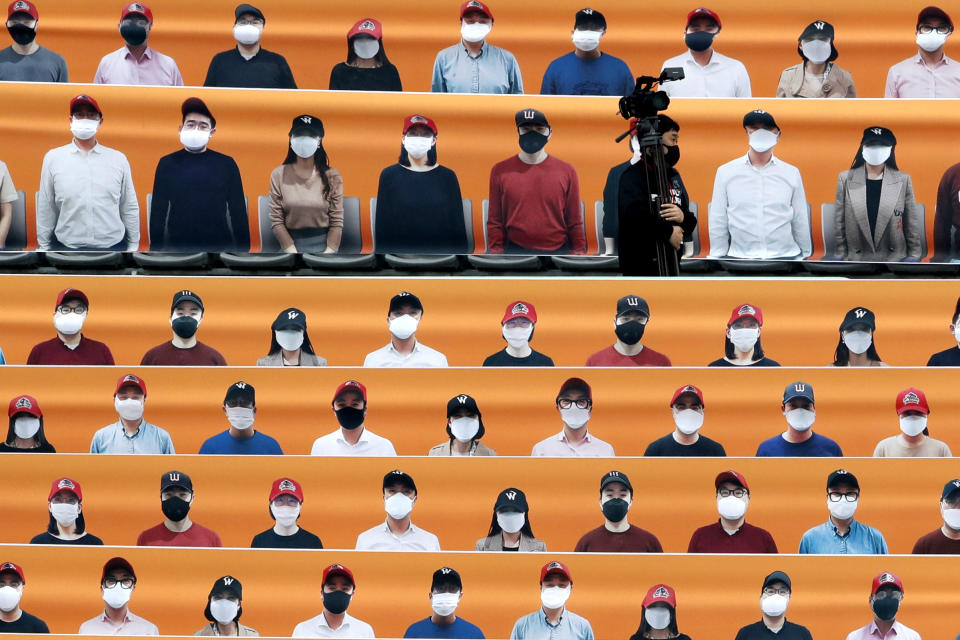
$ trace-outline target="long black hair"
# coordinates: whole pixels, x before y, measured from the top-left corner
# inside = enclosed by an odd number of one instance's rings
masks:
[[[645,615],[646,607],[643,607],[641,613],[641,622],[636,632],[631,636],[629,640],[645,640],[645,634],[653,630],[647,621]],[[670,612],[670,622],[667,628],[673,636],[679,635],[675,609],[668,604],[664,603]]]
[[[862,155],[862,152],[864,145],[861,143],[851,165],[851,170],[859,167],[865,165],[865,161]],[[899,170],[895,158],[895,144],[891,149],[890,155],[885,162],[885,166],[895,170]]]
[[[848,348],[843,341],[843,336],[841,330],[839,341],[835,353],[835,359],[832,366],[848,366],[849,362],[850,353]],[[872,361],[883,362],[876,350],[875,343],[873,339],[873,333],[871,330],[871,343],[866,352],[867,357]]]
[[[314,351],[306,329],[306,327],[303,331],[304,338],[302,343],[300,349],[305,352],[312,355],[316,355]],[[278,344],[273,328],[270,330],[271,342],[268,355],[273,355],[281,351],[282,347]]]
[[[378,67],[386,66],[391,64],[386,54],[382,39],[381,37],[378,41],[380,45],[377,53],[373,58]],[[348,65],[352,65],[359,58],[353,48],[353,39],[361,35],[370,35],[357,33],[352,38],[348,38],[347,43],[348,50],[347,53],[346,62]]]
[[[524,512],[524,523],[520,531],[520,535],[524,535],[532,539],[535,537],[533,533],[528,511]],[[496,509],[494,509],[488,535],[490,537],[500,534],[502,530],[497,520],[497,514]]]
[[[323,195],[324,199],[329,198],[330,184],[326,173],[330,168],[328,156],[323,146],[323,138],[321,137],[316,151],[313,156],[315,167],[322,180],[324,186]],[[284,165],[290,165],[295,163],[299,158],[288,144],[287,154],[283,162]]]
[[[15,446],[16,436],[14,423],[17,416],[21,414],[32,415],[25,412],[19,412],[9,418],[9,423],[8,432],[5,443],[10,446]],[[42,416],[39,418],[40,424],[37,433],[33,436],[39,447],[47,447],[49,444],[45,437],[44,430],[44,420]]]

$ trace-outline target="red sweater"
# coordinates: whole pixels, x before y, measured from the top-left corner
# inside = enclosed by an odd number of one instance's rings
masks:
[[[938,187],[936,211],[934,221],[934,260],[950,260],[950,232],[952,226],[960,226],[960,162],[947,169],[944,173]]]
[[[653,534],[632,524],[626,532],[611,532],[603,525],[583,535],[575,547],[575,552],[645,553],[658,553],[663,551],[661,544]]]
[[[733,535],[726,533],[719,521],[700,528],[695,531],[689,543],[688,553],[778,553],[776,545],[770,533],[763,529],[745,522],[739,530]]]
[[[489,205],[487,225],[487,250],[491,253],[503,253],[507,241],[535,251],[545,252],[557,250],[568,240],[571,254],[582,254],[586,252],[586,240],[581,210],[579,180],[573,166],[550,155],[542,163],[534,165],[525,164],[517,155],[494,165],[490,173]]]
[[[195,346],[187,349],[178,348],[168,341],[149,350],[144,356],[141,362],[141,366],[227,366],[225,359],[218,351],[198,341]]]
[[[222,547],[221,539],[217,533],[193,521],[191,528],[183,532],[172,532],[162,523],[144,531],[138,536],[137,546],[171,546],[194,547]]]
[[[80,341],[76,349],[70,349],[57,337],[34,346],[30,353],[26,364],[31,365],[111,365],[115,364],[112,354],[109,349],[104,343],[89,339],[81,335]]]
[[[623,367],[628,366],[671,366],[671,362],[668,357],[645,346],[637,355],[627,356],[619,353],[612,345],[590,356],[587,360],[585,366]]]

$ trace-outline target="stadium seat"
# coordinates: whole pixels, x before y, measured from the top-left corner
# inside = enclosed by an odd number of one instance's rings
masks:
[[[80,270],[97,269],[117,269],[124,265],[124,252],[116,251],[46,251],[44,255],[45,260],[52,266],[62,269],[76,269]],[[37,210],[39,201],[39,192],[35,193],[35,211]]]
[[[895,263],[885,263],[886,270],[898,275],[955,275],[960,273],[960,264],[953,263],[931,262],[897,262]],[[921,260],[927,257],[928,252],[927,245],[925,206],[918,203],[917,206],[920,223],[921,251]]]
[[[390,266],[396,269],[407,270],[454,270],[459,268],[460,264],[457,255],[444,255],[392,254],[386,253],[384,257],[385,262]],[[474,247],[472,204],[471,199],[463,198],[463,217],[465,228],[467,232],[467,254],[473,253]],[[376,204],[377,198],[373,196],[370,200],[370,215],[371,233],[375,238],[376,220]]]
[[[169,270],[174,269],[204,269],[210,262],[208,252],[192,252],[186,253],[150,251],[148,252],[134,252],[132,256],[135,263],[145,269]],[[150,238],[150,225],[152,206],[152,193],[146,193],[146,232],[149,248]]]
[[[619,261],[617,256],[607,256],[603,255],[605,247],[603,232],[603,225],[604,209],[602,200],[597,200],[594,205],[595,214],[594,219],[595,234],[598,242],[598,250],[595,256],[550,256],[552,263],[561,270],[578,271],[616,271],[619,267]],[[584,205],[581,201],[581,212],[584,213]]]
[[[879,263],[847,261],[841,261],[837,259],[837,253],[836,240],[834,232],[835,216],[835,203],[829,202],[821,204],[821,230],[824,247],[824,254],[820,260],[804,260],[803,267],[810,273],[826,275],[860,275],[877,273],[881,267]]]
[[[295,266],[297,255],[283,252],[280,247],[273,232],[269,216],[269,207],[270,197],[262,195],[257,198],[258,205],[257,210],[258,228],[260,240],[260,253],[219,252],[220,261],[229,267],[243,269],[289,269]]]
[[[347,270],[368,270],[376,267],[377,263],[376,256],[373,252],[366,254],[361,253],[362,249],[360,206],[359,197],[345,196],[343,200],[344,214],[344,221],[340,246],[337,253],[323,254],[304,253],[300,256],[308,266],[315,269],[340,271]]]
[[[542,269],[543,263],[539,256],[533,255],[526,256],[520,255],[490,254],[489,253],[468,256],[468,262],[477,269],[493,271],[534,271]],[[485,251],[488,246],[487,224],[489,203],[488,199],[482,199],[482,222]]]
[[[0,252],[0,267],[9,268],[31,267],[37,264],[39,254],[34,251],[24,251],[27,245],[25,191],[17,190],[18,199],[12,203],[12,218],[4,250]]]

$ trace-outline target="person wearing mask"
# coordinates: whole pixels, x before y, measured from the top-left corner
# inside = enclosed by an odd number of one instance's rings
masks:
[[[271,342],[268,355],[257,360],[257,366],[308,367],[327,366],[327,360],[315,353],[307,332],[305,313],[297,308],[289,308],[280,312],[271,326]]]
[[[357,538],[355,550],[374,551],[441,551],[437,536],[414,525],[410,515],[419,495],[413,477],[400,470],[392,470],[385,475],[383,481],[383,495],[384,507],[387,514],[386,521],[363,532]]]
[[[223,410],[230,425],[229,429],[207,439],[202,445],[198,453],[203,454],[234,455],[283,455],[282,449],[275,439],[255,429],[254,424],[257,411],[255,403],[255,388],[245,381],[238,381],[230,386],[226,393],[223,405]]]
[[[129,602],[137,584],[137,579],[132,565],[123,557],[115,557],[108,560],[103,567],[100,585],[101,593],[105,606],[103,613],[81,624],[78,631],[79,635],[159,635],[158,627],[153,623],[133,613],[129,608]]]
[[[153,15],[150,8],[138,2],[132,2],[122,7],[120,23],[118,27],[125,46],[103,57],[98,66],[93,83],[105,84],[180,86],[184,84],[181,74],[174,59],[152,49],[147,43],[153,24]]]
[[[602,36],[606,33],[607,23],[602,13],[589,7],[576,12],[574,28],[571,33],[574,50],[550,63],[543,77],[540,93],[547,95],[598,95],[622,97],[632,93],[635,86],[634,78],[627,64],[621,59],[601,52],[599,47]]]
[[[150,250],[176,252],[204,251],[209,252],[232,251],[249,252],[250,242],[247,211],[240,172],[234,158],[209,149],[208,145],[216,130],[216,120],[201,98],[190,97],[181,104],[182,123],[179,129],[179,139],[184,148],[160,158],[155,173],[150,218]]]
[[[133,374],[126,374],[118,380],[114,395],[114,406],[119,418],[117,422],[99,429],[94,435],[91,442],[90,453],[101,454],[144,454],[151,455],[176,453],[169,432],[148,422],[143,418],[145,409],[146,385],[144,380]]]
[[[572,165],[546,153],[544,147],[552,136],[552,129],[543,112],[528,108],[517,112],[514,117],[519,139],[520,153],[494,165],[490,172],[489,204],[487,224],[487,252],[493,254],[585,254],[586,240],[581,204],[579,179]]]
[[[191,520],[188,513],[196,500],[191,478],[186,474],[175,470],[164,473],[161,477],[160,490],[161,508],[166,519],[159,524],[140,533],[137,540],[137,546],[218,547],[223,546],[219,534]]]
[[[930,409],[923,390],[911,387],[903,390],[897,396],[895,405],[899,420],[901,433],[885,438],[878,443],[873,453],[873,457],[952,457],[951,450],[945,442],[931,438],[927,426]]]
[[[717,13],[707,8],[697,8],[688,14],[684,37],[684,42],[689,51],[664,61],[660,68],[679,67],[683,68],[685,76],[683,80],[667,82],[660,88],[671,97],[716,97],[721,98],[744,97],[752,97],[750,79],[745,66],[739,61],[721,54],[714,50],[715,39],[723,26]]]
[[[315,116],[304,114],[294,118],[289,133],[289,144],[283,164],[273,170],[270,176],[270,219],[273,232],[283,251],[289,253],[336,253],[339,249],[343,228],[343,180],[338,171],[329,166],[329,160],[323,145],[324,129],[322,121]]]
[[[689,636],[678,631],[678,625],[676,613],[676,592],[668,584],[658,584],[650,588],[642,602],[642,615],[641,622],[636,632],[628,640],[662,639],[691,640]]]
[[[296,549],[322,549],[323,545],[319,537],[297,525],[304,499],[302,486],[291,478],[279,478],[272,484],[269,499],[269,512],[275,523],[273,527],[256,535],[251,542],[251,548]]]
[[[532,349],[529,344],[532,339],[537,321],[537,316],[535,308],[531,303],[518,300],[507,305],[505,313],[501,321],[501,334],[507,345],[504,349],[487,357],[483,362],[483,366],[554,366],[553,360],[549,357]]]
[[[383,33],[381,23],[373,18],[366,18],[358,21],[352,26],[347,35],[347,61],[336,64],[330,72],[329,90],[366,91],[402,91],[402,84],[397,69],[388,59],[383,44]]]
[[[525,494],[522,490],[510,487],[500,492],[495,503],[488,535],[475,543],[475,551],[538,552],[543,552],[547,550],[545,543],[534,536],[529,516],[529,508]]]
[[[851,473],[843,469],[838,469],[828,476],[826,489],[827,505],[830,515],[827,522],[810,529],[803,534],[799,548],[799,554],[888,554],[888,546],[882,533],[878,530],[857,521],[854,516],[859,504],[861,492],[857,478]]]
[[[615,457],[613,446],[590,434],[587,427],[592,411],[592,392],[588,383],[581,378],[569,378],[562,385],[555,400],[555,404],[563,423],[563,428],[561,432],[534,445],[531,456],[565,457]]]
[[[560,561],[552,561],[543,566],[540,573],[540,590],[541,608],[518,619],[511,630],[510,640],[535,640],[543,638],[563,638],[567,640],[594,640],[594,633],[588,620],[566,609],[565,605],[572,591],[572,578],[569,569]]]
[[[340,564],[334,564],[325,568],[322,573],[322,594],[323,608],[321,613],[315,617],[297,624],[291,637],[320,638],[375,638],[374,630],[370,625],[349,615],[346,611],[356,592],[356,586],[354,576],[350,569]]]
[[[170,323],[173,334],[172,340],[163,343],[146,352],[140,364],[144,366],[227,366],[225,359],[218,351],[199,341],[196,335],[204,314],[204,307],[199,295],[189,290],[181,290],[174,294],[171,309]]]
[[[952,347],[934,354],[929,359],[926,366],[960,366],[960,297],[958,297],[954,312],[949,326],[949,330],[952,338],[955,343]]]
[[[781,131],[772,115],[758,108],[746,114],[742,123],[748,138],[748,153],[719,167],[716,173],[709,215],[710,257],[749,259],[804,259],[813,252],[807,201],[801,176],[797,168],[777,158],[772,151],[781,138]]]
[[[947,39],[954,31],[952,20],[946,12],[935,6],[929,6],[919,11],[916,28],[916,42],[919,48],[917,54],[894,65],[888,70],[884,98],[935,98],[940,99],[960,97],[960,68],[958,62],[945,55],[944,48]]]
[[[224,87],[282,89],[298,89],[291,70],[284,56],[262,48],[260,43],[265,24],[264,14],[257,8],[249,4],[239,4],[235,10],[235,23],[233,29],[233,36],[237,43],[235,48],[216,54],[210,63],[204,83],[205,87]]]
[[[316,439],[312,444],[311,455],[318,456],[397,456],[393,445],[389,440],[370,431],[365,424],[365,418],[367,411],[367,394],[366,387],[358,381],[348,380],[337,387],[332,400],[332,409],[340,426],[337,430]]]
[[[482,415],[475,399],[467,394],[460,394],[447,401],[447,419],[446,430],[449,440],[433,447],[428,452],[428,456],[495,456],[496,452],[479,441],[485,433],[485,428],[482,422]]]
[[[33,537],[29,544],[82,545],[104,545],[102,540],[86,531],[84,517],[82,511],[82,490],[79,484],[69,478],[63,477],[53,481],[48,498],[49,521],[46,531]]]
[[[438,164],[437,155],[438,130],[433,120],[425,116],[414,114],[404,119],[400,153],[398,163],[385,168],[380,173],[377,196],[374,241],[377,253],[436,254],[464,254],[467,250],[467,230],[464,222],[462,196],[458,179],[454,171]]]
[[[693,534],[688,546],[687,553],[778,553],[776,544],[768,531],[745,522],[745,516],[750,500],[750,489],[744,476],[737,471],[729,470],[717,475],[715,481],[717,508],[720,517],[717,522],[697,529]]]
[[[734,367],[741,366],[780,366],[778,362],[766,357],[761,342],[761,333],[763,322],[762,310],[758,307],[749,303],[745,303],[734,308],[728,321],[725,337],[725,356],[712,362],[708,366]]]
[[[455,612],[463,596],[463,587],[461,578],[457,570],[447,567],[442,567],[434,572],[429,595],[432,611],[432,616],[408,626],[403,638],[459,638],[466,639],[485,638],[483,632],[476,626],[457,616]]]
[[[412,293],[404,291],[392,296],[388,309],[387,323],[392,340],[385,346],[366,355],[363,366],[378,368],[413,368],[448,367],[448,362],[444,354],[417,341],[416,333],[423,315],[423,306],[419,298]]]
[[[19,395],[10,400],[8,410],[9,424],[6,439],[0,445],[0,453],[10,452],[33,453],[56,453],[55,447],[47,441],[44,433],[43,422],[43,413],[36,399],[28,395]]]
[[[6,164],[0,161],[0,250],[4,249],[6,244],[12,222],[12,217],[13,203],[20,199]],[[6,364],[1,350],[0,349],[0,364]]]
[[[45,154],[42,165],[37,203],[36,228],[38,251],[71,251],[78,250],[137,251],[140,241],[140,211],[129,162],[123,153],[99,144],[96,135],[103,122],[102,110],[91,96],[82,94],[70,99],[68,122],[74,139],[66,145],[52,149]]]
[[[613,470],[604,475],[600,484],[600,506],[605,520],[603,525],[586,533],[580,538],[575,547],[574,552],[648,553],[661,553],[663,550],[660,542],[653,534],[628,522],[628,513],[633,501],[633,489],[629,479],[625,473]]]
[[[438,52],[433,69],[431,91],[446,93],[524,94],[521,70],[513,54],[506,50],[487,43],[486,39],[492,28],[494,20],[491,10],[480,0],[467,0],[460,7],[461,41]]]
[[[211,589],[204,611],[204,616],[210,622],[194,634],[194,636],[235,636],[258,637],[259,633],[255,630],[240,623],[239,619],[242,613],[242,585],[235,577],[227,575],[220,578],[216,581]]]
[[[917,540],[912,550],[912,554],[960,554],[960,479],[952,479],[945,484],[940,499],[940,514],[943,525],[937,529],[923,536]]]
[[[823,98],[857,98],[856,91],[851,74],[833,63],[839,55],[834,43],[835,35],[833,24],[818,19],[806,27],[799,37],[797,51],[803,61],[782,71],[777,90],[776,97]]]
[[[762,442],[759,446],[755,455],[759,457],[842,457],[843,453],[839,445],[831,439],[812,431],[812,427],[816,419],[814,392],[812,385],[802,381],[797,381],[786,386],[782,401],[782,412],[787,423],[787,431]]]
[[[670,403],[675,428],[673,432],[654,441],[647,446],[643,456],[709,456],[720,457],[727,456],[724,447],[719,443],[701,434],[700,430],[704,421],[704,403],[702,391],[694,385],[684,385],[675,391]]]
[[[899,609],[904,597],[903,585],[901,579],[893,573],[883,572],[875,577],[872,582],[869,603],[874,616],[872,621],[863,627],[851,632],[846,636],[846,640],[872,640],[876,638],[894,637],[898,640],[922,640],[919,633],[896,620]]]
[[[896,139],[892,131],[883,127],[869,127],[864,130],[860,146],[850,169],[839,174],[835,203],[834,230],[837,260],[881,262],[918,261],[921,256],[921,220],[910,175],[899,171],[895,156]]]
[[[885,366],[877,352],[874,340],[876,327],[875,314],[865,307],[857,307],[847,312],[839,328],[839,341],[835,351],[835,359],[831,366],[864,367]]]
[[[22,82],[69,82],[67,64],[62,56],[39,45],[36,41],[38,26],[38,11],[35,5],[27,0],[14,0],[8,7],[7,29],[13,41],[12,45],[0,51],[0,80]]]
[[[39,618],[23,610],[20,606],[25,584],[24,574],[21,567],[11,562],[1,562],[0,567],[0,633],[29,634],[50,633],[47,624]]]
[[[792,593],[792,585],[789,576],[781,571],[774,571],[764,578],[760,596],[761,620],[743,627],[738,631],[735,640],[764,640],[775,637],[779,640],[813,640],[810,631],[804,626],[788,621],[785,615]]]
[[[106,344],[90,339],[83,335],[82,329],[88,316],[90,305],[86,294],[77,289],[67,288],[58,293],[53,314],[53,322],[58,336],[33,346],[27,359],[27,365],[107,365],[112,367],[115,363],[111,352]]]
[[[634,295],[629,295],[619,299],[617,303],[614,327],[617,340],[614,344],[591,355],[586,361],[585,366],[600,366],[604,367],[615,366],[671,366],[671,361],[667,356],[652,349],[641,343],[645,330],[650,318],[650,309],[645,299]]]

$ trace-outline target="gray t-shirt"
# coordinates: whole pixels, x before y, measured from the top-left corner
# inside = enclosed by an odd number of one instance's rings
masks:
[[[24,56],[14,51],[12,46],[0,50],[0,81],[56,82],[68,82],[68,71],[64,57],[41,46],[32,54]]]

